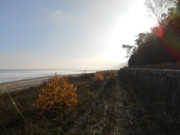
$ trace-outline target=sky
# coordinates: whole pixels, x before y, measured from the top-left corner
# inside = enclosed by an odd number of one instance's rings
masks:
[[[156,19],[149,15],[144,0],[0,0],[0,69],[53,69],[72,68],[95,69],[105,69],[117,66],[122,63],[127,61],[126,55],[126,51],[121,48],[121,44],[127,44],[134,45],[134,41],[138,33],[143,32],[150,31],[150,27],[154,26]]]

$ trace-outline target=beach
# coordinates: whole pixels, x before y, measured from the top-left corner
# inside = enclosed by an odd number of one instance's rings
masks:
[[[16,91],[27,89],[33,87],[39,86],[46,82],[50,79],[54,77],[52,76],[47,76],[45,77],[41,77],[29,79],[20,80],[11,82],[1,83],[0,84],[0,93],[2,93]]]
[[[74,76],[85,73],[90,73],[97,72],[94,70],[84,70],[66,69],[13,69],[9,70],[0,70],[0,93],[15,91],[27,89],[33,87],[39,86],[46,82],[50,79],[55,75],[56,72],[60,77],[62,76],[66,76],[70,75]]]
[[[24,90],[28,89],[28,88],[40,86],[44,83],[45,83],[49,80],[53,78],[55,76],[46,76],[44,77],[38,77],[29,79],[25,79],[16,81],[1,83],[0,84],[0,94],[7,92],[17,91]],[[77,74],[61,75],[57,75],[60,77],[66,77],[71,76],[73,77],[82,75],[84,73],[79,73],[81,74]]]

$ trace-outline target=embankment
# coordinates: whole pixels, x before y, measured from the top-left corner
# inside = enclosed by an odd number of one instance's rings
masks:
[[[169,104],[174,107],[179,108],[180,108],[180,70],[159,69],[152,69],[134,68],[124,68],[119,70],[122,72],[132,78],[139,84],[145,88],[146,91],[147,89],[147,93],[150,92],[154,94],[152,95],[156,95],[160,97],[166,101]]]

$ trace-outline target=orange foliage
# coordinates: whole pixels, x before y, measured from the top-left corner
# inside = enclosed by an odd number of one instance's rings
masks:
[[[112,80],[113,78],[113,76],[108,76],[108,79]]]
[[[94,76],[94,80],[97,81],[103,81],[104,79],[104,78],[101,73],[96,73]]]
[[[112,72],[112,70],[108,70],[105,72],[110,73]]]
[[[39,92],[39,96],[35,103],[34,104],[35,106],[40,108],[44,111],[54,111],[58,112],[72,109],[77,103],[77,95],[75,91],[76,91],[76,87],[72,87],[74,86],[68,82],[67,78],[60,78],[59,80],[59,76],[55,75],[52,81],[47,82],[45,87],[38,90]]]

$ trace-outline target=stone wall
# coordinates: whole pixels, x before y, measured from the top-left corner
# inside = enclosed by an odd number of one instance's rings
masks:
[[[164,99],[169,103],[174,106],[180,108],[180,70],[154,69],[133,68],[132,68],[122,68],[124,69],[120,69],[120,71],[126,74],[133,79],[142,86],[146,88],[147,92],[150,91],[158,96],[162,97]]]

